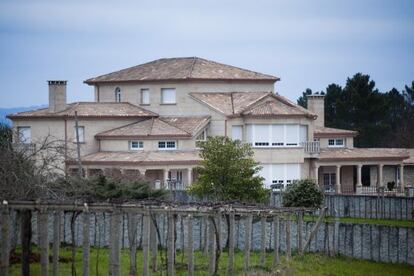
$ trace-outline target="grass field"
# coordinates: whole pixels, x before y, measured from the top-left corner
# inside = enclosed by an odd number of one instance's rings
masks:
[[[307,254],[303,256],[294,256],[289,264],[285,262],[283,256],[281,258],[282,262],[278,267],[272,268],[272,254],[267,254],[266,265],[265,269],[259,266],[259,255],[256,251],[251,253],[251,275],[275,275],[276,271],[280,271],[284,275],[357,275],[366,276],[373,275],[377,276],[382,275],[414,275],[414,266],[398,264],[387,264],[353,259],[345,257],[340,257],[330,258],[326,256],[317,254]],[[108,249],[99,249],[99,255],[98,274],[96,272],[96,263],[98,250],[92,248],[91,252],[90,275],[104,275],[108,275]],[[195,275],[207,275],[208,267],[208,258],[203,256],[201,252],[195,251]],[[186,258],[179,252],[177,252],[176,275],[186,275]],[[122,250],[121,257],[121,275],[128,275],[129,267],[129,256],[127,250]],[[243,275],[243,252],[236,252],[235,257],[235,267],[236,275]],[[227,257],[227,253],[223,252],[220,259],[219,270],[219,275],[226,275]],[[71,263],[60,263],[60,275],[71,275]],[[77,275],[81,275],[82,251],[79,249],[76,256]],[[40,275],[40,266],[37,262],[31,265],[31,275]],[[137,257],[138,271],[139,276],[142,272],[142,252],[138,251]],[[14,264],[11,268],[11,275],[20,275],[20,264]],[[71,258],[70,248],[61,248],[61,257]],[[167,275],[164,268],[164,272],[152,273],[152,275]],[[161,268],[161,259],[159,254],[158,263]],[[37,252],[35,247],[34,252]],[[165,256],[163,261],[165,262]]]
[[[338,221],[345,223],[366,224],[380,225],[391,226],[407,227],[414,228],[414,220],[403,220],[381,219],[377,219],[359,218],[355,218],[343,217],[338,219],[340,220]],[[318,217],[316,216],[304,216],[304,220],[307,221],[316,221]],[[323,220],[326,222],[331,222],[331,223],[335,221],[335,217],[327,217]]]

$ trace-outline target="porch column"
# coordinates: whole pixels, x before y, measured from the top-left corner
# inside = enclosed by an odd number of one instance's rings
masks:
[[[358,164],[357,167],[357,187],[362,187],[362,164]]]
[[[400,183],[399,183],[401,188],[401,192],[404,192],[405,187],[404,178],[404,164],[400,164]]]
[[[341,165],[337,165],[336,168],[336,193],[339,194],[341,193],[341,182],[340,184],[341,178]]]
[[[192,170],[193,170],[192,168],[188,168],[187,171],[187,186],[191,186],[192,184],[192,176],[193,178]]]
[[[140,169],[138,170],[141,176],[145,177],[146,169]]]
[[[169,169],[163,169],[163,181],[162,186],[165,187],[166,187],[168,178]]]
[[[319,167],[319,165],[315,165],[315,172],[314,170],[315,181],[316,185],[320,186],[319,185],[319,175],[318,173],[320,165]]]
[[[383,166],[384,166],[383,164],[379,164],[378,167],[378,176],[377,187],[383,187]]]

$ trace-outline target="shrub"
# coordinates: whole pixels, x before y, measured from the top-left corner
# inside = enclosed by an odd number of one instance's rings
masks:
[[[323,195],[316,185],[314,181],[309,179],[304,179],[306,180],[301,180],[296,182],[289,186],[283,194],[283,207],[302,207],[317,208],[321,206],[323,202]]]
[[[387,187],[389,191],[392,191],[394,189],[395,185],[395,181],[391,181],[387,183]]]

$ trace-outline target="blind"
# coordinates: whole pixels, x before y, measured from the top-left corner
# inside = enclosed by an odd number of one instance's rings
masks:
[[[232,126],[232,139],[234,140],[238,140],[242,141],[243,139],[243,127],[240,125],[236,125],[238,126]]]
[[[272,185],[271,173],[270,175],[271,170],[270,169],[271,165],[267,164],[261,164],[262,169],[259,172],[259,176],[263,177],[264,179],[263,183],[265,187],[270,188],[271,183]]]
[[[78,126],[78,132],[79,138],[79,142],[83,142],[81,143],[85,142],[84,135],[84,126]],[[75,133],[74,131],[74,139],[75,143],[77,141],[76,138],[76,126],[74,129]]]
[[[283,183],[285,179],[285,164],[273,164],[272,167],[272,181],[274,181],[274,184]]]
[[[299,142],[299,125],[286,125],[286,130],[285,135],[286,139],[285,141],[287,146],[292,145],[297,145]]]
[[[283,146],[284,144],[284,125],[272,125],[272,146]]]
[[[141,104],[148,104],[150,103],[149,94],[149,89],[141,89]]]
[[[176,102],[176,92],[175,88],[162,88],[161,91],[162,95],[161,96],[163,105],[164,104],[175,104]]]
[[[308,129],[307,125],[300,125],[300,141],[298,142],[306,142],[308,140],[307,133],[307,129]]]
[[[31,128],[29,127],[18,127],[19,142],[22,143],[31,143]]]
[[[269,125],[255,125],[254,128],[254,142],[256,143],[269,144],[270,139],[269,134]]]
[[[300,179],[300,164],[286,164],[286,179],[289,180],[296,180]]]

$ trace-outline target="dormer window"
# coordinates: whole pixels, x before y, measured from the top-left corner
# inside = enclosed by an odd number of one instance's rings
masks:
[[[115,102],[121,102],[121,90],[118,86],[115,90]]]
[[[176,104],[176,92],[175,88],[162,88],[161,91],[161,104]]]
[[[177,149],[176,141],[159,141],[158,144],[158,149],[161,150],[173,150]]]
[[[344,147],[345,143],[343,138],[338,138],[340,139],[329,139],[328,142],[328,147]]]

